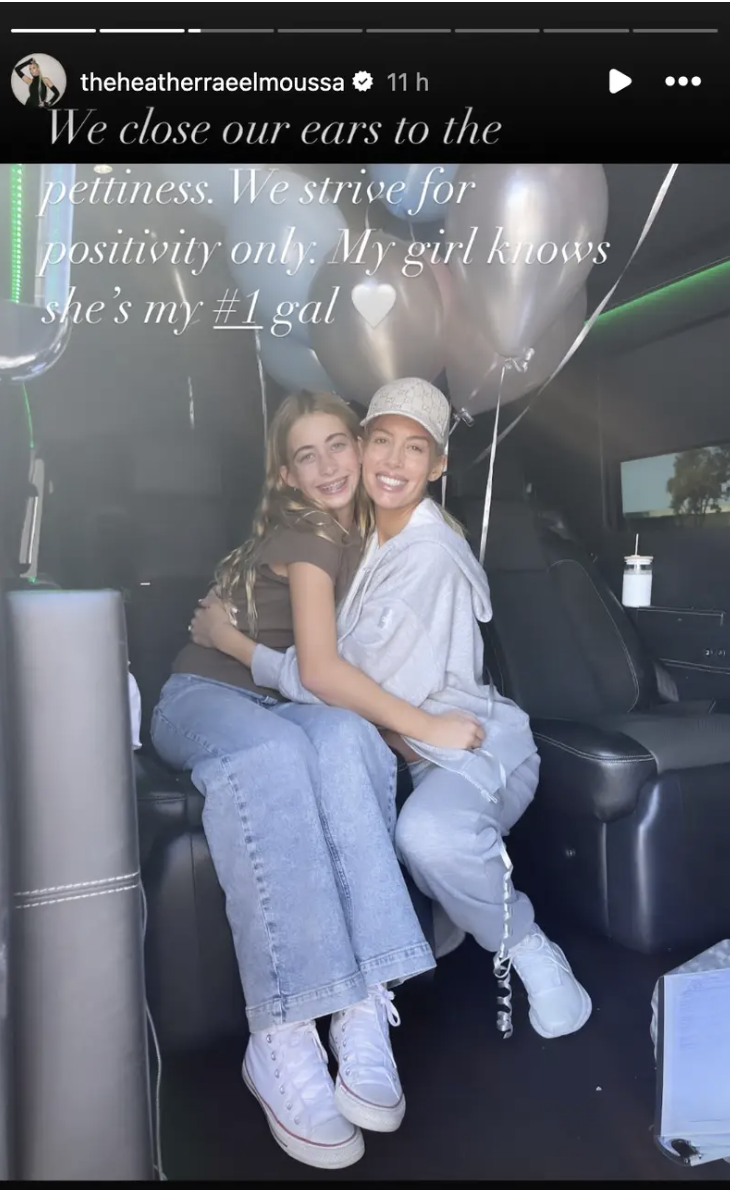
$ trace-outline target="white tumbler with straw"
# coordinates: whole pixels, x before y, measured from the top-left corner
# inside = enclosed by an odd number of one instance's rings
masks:
[[[625,607],[632,608],[643,608],[651,606],[653,570],[652,571],[653,556],[640,555],[638,551],[639,543],[638,533],[635,540],[635,551],[633,555],[626,556],[623,575],[622,602]]]

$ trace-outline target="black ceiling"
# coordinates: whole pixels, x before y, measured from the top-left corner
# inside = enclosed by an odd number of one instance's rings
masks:
[[[623,299],[730,256],[730,164],[680,164],[654,224],[617,296]],[[635,245],[669,165],[606,164],[605,168],[609,185],[609,219],[607,237],[613,247],[606,266],[593,270],[589,283],[589,291],[595,305],[619,274]]]

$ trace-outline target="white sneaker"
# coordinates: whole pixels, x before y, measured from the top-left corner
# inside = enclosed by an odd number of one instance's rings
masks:
[[[327,1057],[313,1021],[282,1026],[251,1035],[243,1064],[243,1080],[264,1109],[271,1132],[279,1145],[296,1160],[323,1169],[339,1169],[354,1164],[364,1154],[364,1143],[361,1131],[340,1114],[335,1103],[333,1082],[328,1070]]]
[[[390,1042],[389,1025],[399,1026],[400,1018],[392,1003],[394,994],[380,984],[370,990],[367,999],[333,1016],[329,1036],[331,1049],[338,1061],[339,1067],[335,1088],[335,1101],[342,1115],[362,1128],[378,1132],[391,1132],[397,1130],[404,1117],[406,1105]]]
[[[538,926],[534,925],[524,939],[509,951],[509,957],[527,991],[530,1006],[529,1019],[535,1031],[544,1038],[551,1039],[578,1031],[588,1020],[592,1011],[592,1004],[587,992],[577,981],[561,948],[549,940]]]

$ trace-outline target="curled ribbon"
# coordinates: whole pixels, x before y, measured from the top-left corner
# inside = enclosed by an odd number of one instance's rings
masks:
[[[513,1035],[511,975],[512,962],[507,945],[510,938],[510,899],[512,888],[512,874],[513,866],[503,842],[499,851],[505,866],[505,873],[503,879],[503,934],[500,947],[494,958],[493,971],[502,994],[498,996],[497,1027],[506,1041]]]

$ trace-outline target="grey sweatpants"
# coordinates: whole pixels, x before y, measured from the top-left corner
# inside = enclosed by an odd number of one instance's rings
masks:
[[[534,754],[510,776],[497,804],[489,802],[467,779],[431,765],[417,766],[414,772],[414,790],[403,807],[396,826],[396,844],[399,855],[418,888],[442,908],[449,920],[489,951],[496,952],[501,944],[504,926],[504,880],[506,868],[501,853],[502,837],[513,827],[534,797],[539,775],[539,756]],[[525,895],[510,888],[510,947],[522,941],[534,922],[533,906]]]

